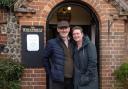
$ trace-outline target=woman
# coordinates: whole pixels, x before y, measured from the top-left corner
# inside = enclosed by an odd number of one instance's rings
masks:
[[[93,43],[89,40],[88,36],[84,36],[83,31],[83,29],[81,27],[77,26],[75,26],[72,30],[72,32],[73,38],[75,42],[73,50],[74,53],[73,54],[75,67],[74,70],[75,74],[74,72],[74,89],[98,89],[98,80],[97,65],[97,56],[96,49]]]

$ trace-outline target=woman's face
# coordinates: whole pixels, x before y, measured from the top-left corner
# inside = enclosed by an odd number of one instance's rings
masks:
[[[84,34],[80,31],[82,30],[76,29],[74,30],[73,31],[73,39],[77,42],[82,41],[83,35]]]

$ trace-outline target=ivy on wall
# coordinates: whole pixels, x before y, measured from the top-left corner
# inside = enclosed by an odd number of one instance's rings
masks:
[[[2,8],[6,7],[9,8],[14,5],[14,3],[18,0],[0,0],[0,7],[4,7]]]

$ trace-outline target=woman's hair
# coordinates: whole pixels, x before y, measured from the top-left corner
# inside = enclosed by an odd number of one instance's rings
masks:
[[[72,29],[72,32],[77,29],[78,30],[79,29],[83,34],[83,30],[82,27],[78,26],[74,26]]]

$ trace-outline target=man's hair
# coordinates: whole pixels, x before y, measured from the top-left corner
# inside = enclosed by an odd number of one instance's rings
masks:
[[[59,21],[57,25],[57,28],[64,28],[67,27],[65,28],[69,27],[69,22],[64,20],[63,21]]]
[[[83,34],[83,30],[82,27],[78,26],[76,26],[72,28],[72,32],[77,29],[81,31]]]

